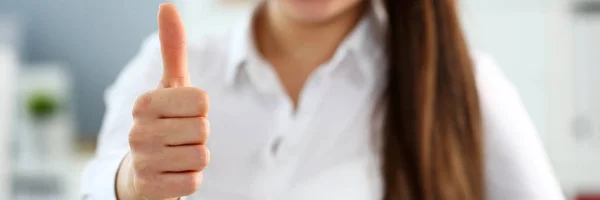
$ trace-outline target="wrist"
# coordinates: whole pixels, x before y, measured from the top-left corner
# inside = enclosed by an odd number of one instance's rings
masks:
[[[132,169],[131,157],[129,152],[122,161],[118,171],[116,179],[115,188],[116,195],[118,200],[143,200],[143,198],[139,197],[135,194],[134,186],[133,182],[134,176]]]

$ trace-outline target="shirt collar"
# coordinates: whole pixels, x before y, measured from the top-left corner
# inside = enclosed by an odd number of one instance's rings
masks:
[[[376,3],[370,5],[368,10],[358,23],[354,30],[350,33],[337,50],[336,55],[343,54],[339,56],[350,56],[361,59],[356,60],[361,76],[366,77],[372,77],[376,75],[377,71],[381,71],[384,67],[381,61],[384,45],[383,41],[384,19],[381,14],[381,5],[375,1],[371,1]],[[240,70],[248,60],[254,58],[256,59],[261,57],[255,45],[253,26],[254,17],[262,4],[258,3],[253,6],[252,12],[247,12],[242,21],[235,26],[234,29],[229,49],[229,58],[227,62],[227,69],[225,75],[226,83],[229,85],[234,84],[237,76]]]
[[[254,47],[255,42],[253,36],[253,29],[252,25],[256,12],[258,9],[259,4],[255,4],[250,12],[245,13],[242,19],[244,19],[235,25],[232,34],[232,41],[230,42],[229,53],[230,56],[227,63],[227,70],[225,74],[227,84],[233,84],[240,67],[241,67],[248,57],[250,52],[257,51]]]

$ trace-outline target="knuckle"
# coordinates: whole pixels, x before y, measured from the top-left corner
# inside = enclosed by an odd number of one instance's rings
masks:
[[[183,83],[187,82],[188,78],[187,76],[183,75],[174,74],[170,74],[170,77],[167,79],[162,81],[167,82],[165,83],[169,85],[167,86],[179,86]]]
[[[152,99],[152,94],[151,92],[147,92],[143,94],[139,96],[138,96],[135,102],[134,107],[132,113],[133,116],[136,117],[142,116],[146,113],[150,106]]]
[[[195,100],[201,100],[208,95],[207,94],[204,90],[203,90],[199,88],[195,87],[191,87],[189,88],[192,92],[190,93],[194,94],[197,99]]]
[[[210,132],[210,123],[208,119],[204,117],[201,117],[199,121],[199,128],[201,140],[202,143],[205,143],[208,139]]]
[[[143,140],[135,134],[131,133],[129,136],[129,146],[134,150],[138,148],[143,145]]]
[[[143,178],[148,176],[151,175],[151,166],[148,161],[144,160],[136,160],[135,162],[134,160],[134,165],[133,167],[136,174],[136,176]]]
[[[143,126],[142,126],[138,124],[134,124],[130,132],[129,137],[129,143],[130,147],[135,148],[142,146],[146,141],[145,136],[146,135],[144,130]]]
[[[204,117],[200,117],[199,120],[199,125],[201,129],[205,130],[209,130],[210,128],[210,120],[209,122],[208,118]]]
[[[194,173],[189,175],[184,178],[182,188],[183,196],[188,196],[196,192],[199,188],[201,184],[201,180],[198,175]]]
[[[190,90],[192,90],[190,99],[194,102],[196,103],[197,108],[199,111],[203,111],[207,109],[205,108],[208,107],[208,94],[204,91],[202,89],[196,88],[190,88]]]
[[[202,145],[197,147],[197,151],[198,157],[197,156],[198,164],[198,169],[201,170],[207,167],[209,163],[210,159],[210,154],[209,150],[206,146]]]

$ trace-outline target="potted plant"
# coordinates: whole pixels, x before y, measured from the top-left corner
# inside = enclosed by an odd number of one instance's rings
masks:
[[[51,145],[50,143],[52,135],[48,132],[51,131],[54,124],[55,119],[60,109],[59,99],[49,91],[41,89],[36,90],[33,90],[27,95],[24,103],[27,116],[29,123],[30,123],[28,132],[33,149],[34,159],[38,161],[43,161],[48,157],[47,153],[51,150]]]
[[[32,92],[27,100],[27,105],[26,103],[28,113],[31,118],[36,122],[41,123],[55,115],[57,111],[59,106],[58,101],[54,96],[42,90],[38,90]]]

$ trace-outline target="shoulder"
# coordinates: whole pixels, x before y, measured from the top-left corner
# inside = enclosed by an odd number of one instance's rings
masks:
[[[522,104],[517,90],[503,73],[491,56],[478,52],[473,55],[474,71],[479,97],[483,126],[487,142],[486,145],[489,151],[496,152],[504,146],[518,144],[524,147],[531,143],[538,145],[539,141],[537,133],[529,117],[523,104]]]
[[[491,56],[481,52],[472,53],[474,72],[478,89],[483,123],[486,169],[487,190],[488,198],[492,200],[515,199],[542,200],[560,200],[564,199],[558,182],[554,174],[540,137],[526,111],[525,107],[521,101],[517,90],[505,75]]]
[[[491,55],[481,52],[474,52],[472,56],[474,67],[474,73],[480,100],[480,104],[484,121],[484,125],[486,125],[489,131],[498,132],[493,130],[505,128],[499,124],[511,122],[511,121],[519,124],[526,123],[522,121],[525,121],[529,122],[529,117],[519,95],[518,90],[505,75]],[[494,127],[497,129],[490,129],[488,128]],[[531,131],[535,130],[527,130]]]
[[[477,51],[472,53],[472,57],[474,68],[474,73],[479,91],[481,96],[487,99],[492,96],[503,96],[509,94],[513,98],[518,97],[517,90],[515,87],[505,75],[492,56],[484,52]]]
[[[521,100],[518,90],[506,76],[493,58],[488,54],[481,52],[477,52],[472,54],[474,66],[474,73],[478,90],[483,121],[485,131],[490,135],[496,135],[500,134],[506,137],[514,136],[525,133],[533,137],[538,135],[531,121],[524,105]]]
[[[474,69],[474,73],[478,90],[482,115],[485,131],[489,134],[503,134],[508,135],[517,134],[514,129],[537,135],[530,121],[528,114],[521,100],[517,89],[504,74],[502,70],[491,56],[482,52],[477,52],[472,54]]]

